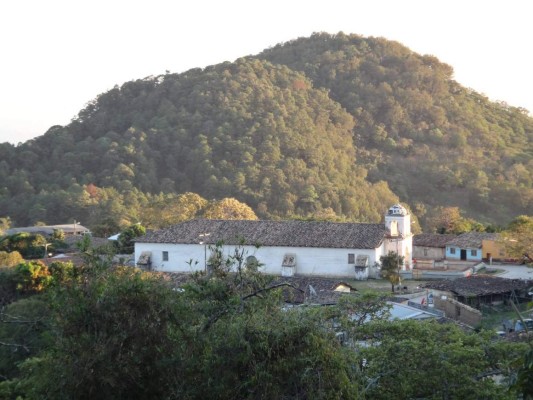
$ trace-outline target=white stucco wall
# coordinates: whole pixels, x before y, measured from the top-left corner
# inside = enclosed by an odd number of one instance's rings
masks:
[[[412,235],[402,238],[397,238],[391,239],[386,241],[385,248],[385,253],[387,254],[391,251],[399,254],[399,255],[404,257],[404,264],[402,268],[404,270],[408,269],[412,264],[413,251],[412,248]]]
[[[335,249],[288,247],[264,247],[256,248],[252,246],[244,246],[246,256],[254,255],[264,265],[260,270],[266,274],[281,275],[282,262],[285,254],[292,253],[296,255],[296,274],[315,276],[355,278],[354,264],[348,264],[348,254],[354,254],[355,259],[359,255],[365,255],[369,257],[369,267],[375,263],[384,252],[384,244],[376,249]],[[135,261],[139,259],[141,252],[149,250],[152,254],[151,258],[153,270],[169,272],[190,272],[204,270],[206,256],[209,260],[210,252],[209,248],[199,244],[169,244],[135,243]],[[235,246],[224,246],[224,254],[233,253]],[[169,255],[168,261],[162,261],[162,251],[167,251]]]

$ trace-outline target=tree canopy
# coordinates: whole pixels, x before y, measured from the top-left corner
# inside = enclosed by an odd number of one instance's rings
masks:
[[[362,399],[418,398],[513,399],[518,391],[527,393],[526,344],[495,340],[492,332],[468,333],[453,324],[422,321],[392,321],[384,298],[372,293],[344,294],[335,306],[315,307],[308,303],[298,307],[286,307],[282,289],[298,290],[289,284],[274,284],[269,276],[257,272],[257,265],[249,265],[245,250],[237,247],[234,253],[224,254],[212,262],[210,270],[193,275],[178,287],[168,275],[122,267],[109,268],[99,251],[84,246],[85,264],[81,267],[58,263],[48,270],[48,284],[26,279],[28,288],[25,299],[16,299],[0,312],[0,394],[1,398],[108,399],[126,398],[191,399],[199,398],[240,399],[274,398],[303,399],[357,398]],[[502,384],[483,378],[495,373],[502,375]],[[518,387],[511,386],[511,379],[521,373]],[[0,285],[5,282],[4,275],[0,274]]]

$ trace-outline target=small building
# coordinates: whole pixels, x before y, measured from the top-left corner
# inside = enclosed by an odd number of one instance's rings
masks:
[[[446,253],[446,244],[458,236],[455,234],[442,234],[424,233],[413,236],[413,258],[417,260],[441,260],[445,259]]]
[[[91,231],[87,228],[77,223],[73,224],[47,225],[39,226],[21,227],[15,228],[11,228],[5,231],[5,235],[11,235],[24,232],[34,234],[40,234],[45,236],[49,236],[53,235],[54,231],[63,231],[65,236],[69,236],[91,234]]]
[[[486,259],[487,253],[483,254],[483,241],[490,241],[494,242],[498,240],[498,235],[494,233],[474,232],[466,232],[449,241],[446,245],[446,259],[451,260],[471,261],[480,262],[484,258]]]
[[[528,290],[533,285],[533,281],[529,281],[517,279],[509,279],[485,275],[473,275],[468,277],[460,278],[453,280],[444,280],[426,283],[422,287],[439,291],[451,298],[475,308],[479,308],[483,304],[500,304],[508,302],[511,296],[515,302],[521,300],[526,301],[531,299],[527,294]]]
[[[495,236],[484,238],[482,241],[482,256],[484,260],[490,261],[495,260],[500,261],[504,261],[509,259],[504,247],[500,240],[500,236],[497,234],[492,234]]]

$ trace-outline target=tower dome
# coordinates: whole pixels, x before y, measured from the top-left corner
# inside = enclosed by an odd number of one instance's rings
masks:
[[[409,214],[409,213],[405,207],[404,207],[400,204],[395,204],[388,209],[387,215],[392,216],[405,216]]]
[[[408,210],[400,204],[395,204],[389,208],[385,216],[385,225],[388,230],[392,236],[398,235],[399,234],[405,237],[411,235],[411,227],[410,214]]]

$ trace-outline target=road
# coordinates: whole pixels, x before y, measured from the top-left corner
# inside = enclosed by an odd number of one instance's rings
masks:
[[[498,264],[493,263],[492,266],[487,266],[487,270],[493,268],[499,270],[505,271],[496,275],[496,276],[509,279],[518,279],[533,280],[533,268],[528,267],[524,265],[499,264]]]

